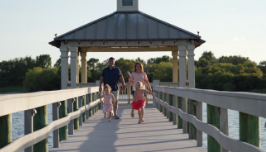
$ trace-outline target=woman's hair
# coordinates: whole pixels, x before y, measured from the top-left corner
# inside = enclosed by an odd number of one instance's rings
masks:
[[[140,89],[143,85],[144,84],[140,81],[139,81],[135,84],[137,85],[139,82],[140,85]],[[135,86],[135,87],[136,87],[136,86]]]
[[[134,69],[133,71],[136,72],[137,70],[136,71],[136,66],[139,64],[141,68],[141,72],[144,72],[143,68],[143,64],[140,62],[138,60],[135,64]]]
[[[111,88],[107,83],[104,87],[105,90],[107,88],[109,90],[113,90]]]

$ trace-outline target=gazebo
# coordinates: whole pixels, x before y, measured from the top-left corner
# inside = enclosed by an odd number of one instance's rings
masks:
[[[81,66],[82,70],[81,75],[81,83],[87,83],[87,75],[86,60],[87,52],[142,52],[147,51],[151,52],[156,51],[171,51],[173,59],[173,82],[179,82],[180,87],[186,87],[186,59],[188,59],[188,73],[189,87],[194,89],[195,85],[194,58],[194,51],[196,47],[198,47],[205,42],[200,36],[168,23],[151,16],[140,11],[139,10],[139,4],[138,0],[117,0],[117,11],[87,24],[79,27],[64,34],[54,38],[54,40],[48,43],[60,49],[61,55],[61,79],[62,89],[67,89],[68,73],[68,54],[70,51],[71,65],[71,88],[76,88],[79,82],[78,69],[79,61],[78,57],[81,56]],[[179,58],[179,69],[178,66],[178,56]],[[178,68],[179,70],[179,80],[178,77]]]

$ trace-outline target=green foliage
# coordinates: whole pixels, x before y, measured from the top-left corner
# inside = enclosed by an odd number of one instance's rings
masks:
[[[0,93],[21,93],[26,92],[26,91],[23,86],[10,86],[8,87],[0,87]]]
[[[252,62],[248,57],[234,56],[223,56],[219,58],[218,61],[220,63],[230,63],[234,65],[243,64],[246,62]]]
[[[61,67],[61,58],[59,58],[54,65],[54,67],[58,67],[57,68]]]
[[[150,80],[157,79],[161,81],[162,82],[171,82],[172,80],[172,68],[173,64],[170,62],[161,62],[158,64],[153,64],[153,66],[154,67],[150,68],[150,72],[148,74],[148,78],[149,76]]]
[[[195,65],[197,66],[195,73],[196,85],[197,88],[207,89],[211,89],[225,91],[246,91],[251,90],[257,88],[261,88],[266,87],[265,79],[263,79],[263,73],[260,67],[257,67],[255,63],[251,61],[247,58],[239,56],[228,56],[230,57],[223,56],[218,59],[218,63],[216,62],[206,62],[215,59],[214,55],[210,52],[204,52],[199,61],[197,61]]]
[[[216,58],[212,52],[210,51],[204,51],[202,55],[199,59],[200,60],[204,58],[205,59],[211,63],[214,64],[212,63],[217,63],[218,62]]]
[[[147,63],[150,64],[154,64],[154,63],[158,64],[162,62],[170,62],[171,60],[172,59],[168,56],[163,56],[161,57],[153,58],[149,59]]]
[[[36,67],[26,73],[25,79],[23,83],[24,88],[29,92],[42,91],[59,90],[61,85],[61,79],[59,75],[58,74],[58,69],[56,68],[47,68],[45,69],[40,67]]]
[[[39,66],[45,68],[50,67],[51,65],[51,59],[49,55],[39,55],[41,56],[37,56],[35,60],[31,57],[20,58],[16,58],[12,60],[4,61],[0,62],[0,87],[13,86],[21,86],[23,81],[24,81],[26,72],[30,69],[32,69]]]
[[[36,59],[36,63],[35,67],[47,68],[51,67],[51,59],[50,55],[39,55],[41,56],[37,56]]]

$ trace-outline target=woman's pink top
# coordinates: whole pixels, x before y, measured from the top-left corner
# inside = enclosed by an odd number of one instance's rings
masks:
[[[133,90],[135,91],[136,90],[135,87],[137,82],[140,81],[143,83],[143,87],[142,85],[141,89],[145,89],[145,85],[144,81],[149,79],[147,77],[147,76],[145,72],[140,73],[134,72],[132,72],[130,78],[129,77],[129,82],[132,82],[133,80]]]

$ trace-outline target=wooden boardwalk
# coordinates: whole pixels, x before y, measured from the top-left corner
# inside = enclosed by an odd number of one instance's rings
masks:
[[[145,116],[145,122],[141,124],[137,124],[138,121],[137,116],[137,111],[135,111],[135,118],[131,118],[130,115],[131,110],[129,106],[120,106],[118,111],[118,115],[122,117],[118,120],[112,119],[111,123],[105,118],[103,118],[103,114],[101,110],[100,110],[77,130],[75,130],[74,135],[70,136],[68,140],[61,142],[60,148],[56,148],[49,150],[52,152],[85,152],[89,151],[96,152],[100,152],[104,151],[111,152],[152,152],[156,151],[167,152],[173,151],[177,152],[206,152],[207,150],[202,147],[196,147],[196,140],[192,140],[188,139],[188,134],[183,134],[181,129],[176,129],[176,126],[170,122],[155,108],[150,105],[146,107]]]

